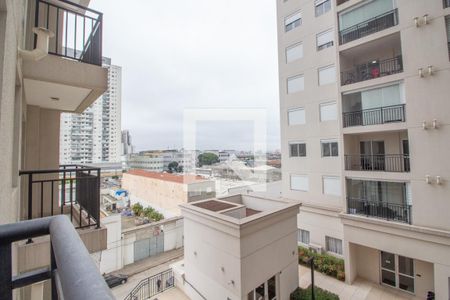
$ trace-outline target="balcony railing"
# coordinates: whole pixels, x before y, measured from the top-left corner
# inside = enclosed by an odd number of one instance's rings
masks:
[[[390,11],[350,27],[342,30],[339,33],[339,41],[341,45],[375,33],[394,26],[398,25],[398,11],[399,10],[395,9]]]
[[[341,72],[341,85],[346,85],[377,78],[386,76],[398,73],[403,72],[403,67],[402,56],[400,55],[396,57],[383,60],[376,60],[366,63],[354,66],[352,69],[345,71]]]
[[[376,108],[362,110],[358,111],[348,112],[343,113],[343,127],[364,126],[382,124],[397,122],[405,122],[405,104],[396,105]]]
[[[13,300],[13,290],[46,280],[51,279],[51,299],[115,299],[89,254],[82,241],[67,217],[63,216],[57,216],[28,221],[24,221],[12,224],[0,225],[0,256],[2,260],[0,267],[0,300]],[[50,235],[50,267],[23,273],[17,276],[12,276],[12,243],[45,235]]]
[[[410,162],[409,155],[402,154],[388,155],[390,154],[380,155],[345,155],[345,170],[362,171],[373,171],[396,172],[410,172]]]
[[[406,223],[411,224],[411,205],[406,204],[397,204],[385,202],[381,202],[369,201],[362,199],[357,198],[347,197],[347,214],[364,215],[370,217],[378,218],[383,219],[390,221],[394,221]]]
[[[443,4],[444,8],[446,8],[450,7],[450,0],[443,0]]]
[[[102,13],[69,1],[63,0],[58,0],[50,2],[43,0],[36,0],[35,19],[35,26],[45,28],[53,32],[56,35],[49,40],[49,53],[55,55],[73,59],[81,62],[102,66]],[[37,38],[35,35],[35,47]]]
[[[160,273],[144,279],[140,281],[136,287],[123,299],[126,300],[144,300],[149,299],[156,295],[174,287],[175,283],[174,277],[172,269],[170,269]]]
[[[85,228],[95,226],[100,227],[100,168],[94,168],[78,165],[62,165],[58,170],[34,170],[20,171],[19,175],[25,178],[24,184],[27,186],[27,220],[62,214],[69,215],[71,223],[78,222],[77,228]]]

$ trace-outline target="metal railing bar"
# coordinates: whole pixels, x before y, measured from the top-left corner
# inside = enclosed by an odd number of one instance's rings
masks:
[[[19,288],[30,285],[31,284],[43,281],[51,278],[51,272],[49,268],[40,268],[42,269],[34,270],[29,272],[23,273],[17,276],[13,276],[11,284],[13,289]]]

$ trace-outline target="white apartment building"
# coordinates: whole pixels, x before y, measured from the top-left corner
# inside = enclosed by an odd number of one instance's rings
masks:
[[[298,286],[298,257],[296,237],[296,220],[299,204],[279,199],[273,199],[244,195],[236,195],[215,199],[210,199],[201,201],[186,203],[180,205],[184,222],[184,261],[175,265],[174,270],[176,281],[175,286],[185,292],[189,299],[196,300],[206,299],[255,300],[263,299],[274,300],[288,300],[290,295]]]
[[[134,148],[132,144],[132,138],[129,130],[123,130],[121,134],[121,155],[126,155],[131,154],[134,152]]]
[[[103,67],[108,69],[108,90],[81,114],[65,113],[61,114],[60,147],[60,160],[61,164],[79,164],[110,162],[120,162],[122,153],[121,136],[121,92],[122,72],[120,66],[112,65],[110,58],[103,57],[102,62]]]
[[[278,15],[279,71],[283,183],[283,197],[302,201],[298,222],[300,244],[344,258],[347,282],[352,283],[358,276],[425,300],[429,291],[436,292],[436,299],[450,299],[450,220],[446,212],[450,210],[449,194],[450,160],[445,154],[450,145],[450,64],[449,60],[450,22],[450,0],[277,0]]]

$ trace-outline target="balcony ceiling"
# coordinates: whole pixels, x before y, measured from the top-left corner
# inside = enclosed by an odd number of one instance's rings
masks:
[[[75,111],[80,103],[85,99],[86,99],[92,90],[80,87],[75,87],[61,84],[29,79],[24,79],[25,95],[28,104],[38,106],[44,108],[65,111]]]
[[[74,112],[81,113],[107,90],[107,69],[101,67],[64,58],[50,54],[43,59],[38,61],[23,60],[23,79],[26,100],[27,104],[39,106],[43,108],[52,109],[68,112]]]
[[[381,52],[394,49],[401,52],[400,33],[396,33],[391,35],[378,39],[372,41],[343,51],[341,53],[342,56],[351,58],[352,57],[367,57],[367,54],[375,51],[377,52]]]

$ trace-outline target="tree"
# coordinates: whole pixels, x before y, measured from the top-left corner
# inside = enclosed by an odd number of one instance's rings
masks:
[[[132,210],[135,216],[140,216],[143,211],[143,207],[139,202],[137,203],[132,206]]]
[[[169,173],[177,172],[179,167],[179,166],[178,162],[174,161],[173,161],[169,163],[168,168]]]
[[[203,153],[198,156],[198,163],[200,167],[204,166],[205,165],[211,165],[215,163],[219,162],[219,158],[216,154],[212,153]]]

